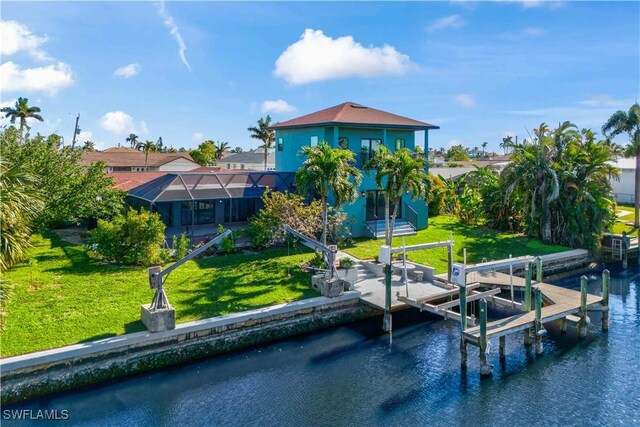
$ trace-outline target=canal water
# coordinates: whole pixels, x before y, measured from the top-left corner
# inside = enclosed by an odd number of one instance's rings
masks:
[[[458,324],[410,311],[394,318],[395,329],[392,339],[379,333],[381,319],[375,319],[159,372],[76,392],[41,399],[10,408],[19,409],[69,411],[63,425],[104,426],[236,426],[362,426],[385,425],[562,426],[575,425],[640,426],[640,269],[618,270],[612,270],[610,306],[611,325],[608,334],[600,331],[600,313],[592,313],[588,337],[580,341],[574,329],[562,336],[557,327],[550,327],[543,356],[537,356],[522,344],[522,335],[507,337],[507,359],[501,362],[497,353],[497,342],[493,343],[489,361],[494,365],[494,378],[480,381],[477,348],[470,346],[468,371],[461,371],[458,341]],[[589,292],[600,292],[600,278],[598,273],[590,273]],[[579,277],[572,277],[555,283],[579,290]],[[32,425],[42,425],[42,421],[32,421]]]

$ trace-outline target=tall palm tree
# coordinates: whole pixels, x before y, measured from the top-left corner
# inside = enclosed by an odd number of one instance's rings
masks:
[[[145,152],[145,160],[144,167],[145,171],[148,171],[148,167],[147,165],[149,152],[156,152],[157,150],[157,145],[152,141],[148,140],[143,143],[139,142],[136,148],[141,151]]]
[[[268,129],[271,124],[271,119],[270,115],[267,115],[266,118],[260,118],[257,122],[257,126],[253,126],[246,129],[251,133],[250,137],[262,141],[262,145],[258,148],[264,148],[264,158],[265,170],[267,170],[268,154],[269,149],[273,148],[275,141],[275,132]]]
[[[216,148],[214,154],[214,158],[213,156],[214,161],[217,161],[222,159],[224,155],[225,151],[229,151],[230,147],[228,142],[222,142],[218,141],[220,142],[214,143],[214,144]]]
[[[624,153],[625,157],[635,157],[635,189],[634,193],[635,203],[635,215],[634,228],[640,228],[640,105],[636,103],[630,107],[628,113],[620,110],[613,114],[602,127],[602,132],[606,137],[611,138],[621,134],[626,133],[629,137],[630,142],[625,148]]]
[[[129,143],[130,143],[131,148],[137,148],[137,147],[139,143],[138,136],[133,133],[130,133],[128,137],[127,137],[125,141]]]
[[[40,215],[44,207],[44,203],[36,182],[36,178],[29,173],[26,163],[22,160],[14,159],[10,161],[0,158],[0,220],[0,271],[4,271],[23,258],[29,246],[32,222]]]
[[[353,151],[337,148],[333,148],[324,140],[316,146],[303,146],[300,154],[306,158],[302,166],[296,173],[296,187],[304,194],[314,193],[320,196],[323,209],[323,227],[322,242],[326,247],[327,241],[327,222],[328,200],[329,194],[332,193],[334,198],[334,205],[338,207],[347,202],[354,202],[357,197],[357,189],[361,182],[361,173],[354,165],[356,155]]]
[[[367,170],[376,170],[375,180],[378,187],[383,189],[385,197],[385,234],[386,244],[390,246],[392,242],[393,228],[403,194],[412,193],[412,199],[426,198],[429,187],[428,175],[425,171],[426,158],[422,157],[413,157],[408,149],[397,150],[391,154],[386,146],[380,146],[374,155],[363,167]],[[393,212],[389,213],[390,203],[394,204]]]
[[[84,151],[95,151],[95,143],[92,141],[88,140],[86,141],[85,141],[81,149]]]
[[[483,151],[483,156],[486,155],[486,148],[488,145],[488,141],[487,143],[486,141],[481,144]]]
[[[27,119],[30,118],[43,122],[43,117],[39,114],[42,110],[38,107],[30,107],[28,104],[28,98],[19,97],[14,107],[5,107],[0,110],[0,112],[5,113],[5,118],[10,118],[10,121],[13,125],[18,118],[20,121],[20,126],[19,128],[22,139],[25,127],[28,131],[30,128],[27,123]]]
[[[513,146],[513,141],[512,136],[507,136],[503,138],[501,143],[498,145],[504,150],[504,154],[507,154],[508,149]]]

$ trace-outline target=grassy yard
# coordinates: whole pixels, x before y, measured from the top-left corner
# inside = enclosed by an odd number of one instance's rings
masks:
[[[5,314],[0,335],[0,355],[4,357],[144,330],[140,317],[140,304],[151,302],[153,291],[149,289],[146,268],[107,265],[87,254],[83,247],[63,241],[55,234],[49,233],[44,236],[33,236],[31,255],[35,262],[18,265],[3,275],[3,279],[11,291],[7,302],[2,309]],[[271,249],[258,253],[204,258],[188,262],[169,275],[166,285],[169,300],[176,310],[176,318],[178,323],[318,296],[317,292],[311,288],[309,275],[300,271],[298,264],[309,259],[312,255],[295,250],[289,257],[286,249]]]
[[[633,223],[635,219],[635,212],[634,207],[630,206],[618,205],[617,210],[618,212],[622,211],[628,214],[618,216],[618,220],[611,229],[610,231],[615,234],[622,234],[623,231],[626,231],[627,233],[631,233],[635,231],[632,225],[627,224],[629,223]]]
[[[480,262],[484,257],[488,260],[506,258],[511,254],[515,257],[525,255],[540,255],[568,250],[564,247],[555,245],[546,245],[536,240],[517,234],[501,233],[495,230],[478,226],[469,226],[461,225],[453,216],[438,216],[429,219],[429,229],[419,231],[415,236],[405,236],[406,245],[446,240],[450,239],[450,234],[453,233],[454,245],[454,262],[462,261],[463,255],[463,248],[467,248],[467,262],[472,263]],[[437,273],[447,272],[447,248],[438,248],[436,249],[416,251],[408,253],[408,259],[434,267]],[[379,246],[383,244],[383,240],[363,239],[355,239],[354,245],[342,249],[356,258],[366,259],[372,259],[378,254]],[[402,238],[394,238],[393,247],[402,246]]]

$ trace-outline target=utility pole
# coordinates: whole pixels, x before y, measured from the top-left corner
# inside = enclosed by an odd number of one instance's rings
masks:
[[[72,149],[74,149],[75,148],[76,138],[79,133],[79,131],[78,124],[80,115],[79,113],[76,119],[73,137],[72,144]]]

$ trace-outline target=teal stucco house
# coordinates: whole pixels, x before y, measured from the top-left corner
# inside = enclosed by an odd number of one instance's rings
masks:
[[[423,153],[428,153],[429,131],[440,127],[434,125],[350,102],[339,105],[273,125],[271,129],[275,131],[276,150],[275,167],[276,172],[295,172],[302,162],[300,151],[303,146],[313,146],[325,139],[331,146],[355,151],[357,166],[361,169],[381,144],[393,151],[400,148],[406,148],[414,152],[416,147],[422,148]],[[384,197],[375,183],[375,170],[368,174],[363,170],[363,179],[359,189],[360,197],[352,204],[345,204],[342,208],[352,219],[351,231],[354,236],[369,236],[382,237],[384,233]],[[394,235],[413,234],[416,230],[427,228],[428,216],[428,208],[423,200],[411,201],[411,194],[403,196],[395,228]],[[420,140],[416,140],[416,132],[424,133]]]

